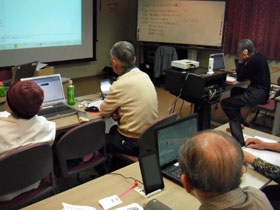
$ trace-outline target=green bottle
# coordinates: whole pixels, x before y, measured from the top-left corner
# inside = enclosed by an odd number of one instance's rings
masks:
[[[3,82],[0,82],[0,97],[5,97],[6,95],[6,88],[3,84]]]
[[[70,105],[75,105],[75,88],[73,84],[72,80],[69,80],[69,85],[67,87],[67,103]]]

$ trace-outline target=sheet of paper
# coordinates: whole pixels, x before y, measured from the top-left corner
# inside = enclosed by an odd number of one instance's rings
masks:
[[[132,203],[132,204],[122,207],[115,209],[116,210],[143,210],[143,207],[136,203]]]
[[[1,113],[0,111],[0,117],[7,117],[11,114],[10,113],[6,111],[2,111]]]
[[[253,149],[245,147],[243,147],[243,150],[248,152],[270,163],[280,166],[280,154],[277,152],[270,151],[266,150],[261,150]],[[257,138],[261,140],[261,141],[273,143],[278,142],[274,140],[273,140],[258,136],[254,136],[254,138]],[[246,137],[245,139],[247,139]]]
[[[38,70],[42,69],[48,65],[48,64],[38,62],[36,69],[37,70]]]
[[[99,203],[103,208],[105,210],[109,209],[113,207],[122,203],[122,202],[118,196],[116,195],[112,195],[114,196],[107,197],[102,199],[98,201]]]
[[[234,83],[236,82],[236,78],[231,76],[227,75],[226,80],[227,82]]]
[[[95,208],[88,206],[73,205],[65,203],[62,203],[62,204],[64,208],[64,210],[96,210]]]
[[[96,100],[91,102],[87,105],[88,107],[91,106],[95,106],[99,108],[100,110],[100,106],[103,101],[102,99],[98,99]]]

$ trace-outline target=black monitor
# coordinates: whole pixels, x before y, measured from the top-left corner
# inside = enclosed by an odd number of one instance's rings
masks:
[[[21,79],[26,78],[33,77],[37,67],[38,62],[32,62],[28,63],[15,66],[12,70],[12,79],[10,80],[6,80],[4,83],[5,86],[9,87],[12,83],[16,81],[20,81]]]
[[[232,136],[233,137],[239,142],[241,146],[245,146],[245,143],[242,129],[241,124],[241,120],[237,119],[234,119],[229,122],[231,134]]]
[[[199,116],[195,113],[184,118],[182,118],[173,122],[159,127],[155,129],[157,147],[158,150],[160,166],[163,166],[173,161],[176,161],[179,155],[179,152],[182,145],[198,131],[198,122],[197,117]]]

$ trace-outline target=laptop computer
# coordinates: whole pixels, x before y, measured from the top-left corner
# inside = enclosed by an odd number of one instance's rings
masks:
[[[243,133],[241,125],[241,121],[238,119],[234,119],[229,122],[231,135],[240,143],[241,147],[245,146],[244,136]]]
[[[166,125],[156,128],[155,131],[157,141],[156,141],[159,158],[159,161],[162,174],[167,178],[171,180],[180,185],[182,185],[181,178],[181,169],[177,160],[181,146],[192,136],[197,133],[198,129],[198,117],[196,113],[187,117],[178,120]]]
[[[21,81],[28,80],[34,81],[36,83],[43,89],[44,93],[44,100],[39,113],[38,114],[39,116],[43,116],[50,120],[50,119],[54,119],[76,114],[78,111],[72,108],[66,104],[66,102],[60,74],[55,74],[53,75],[41,76],[37,77],[33,77],[21,79]]]
[[[225,69],[224,53],[216,53],[214,54],[210,54],[210,58],[213,58],[214,59],[213,66],[213,70],[220,70],[224,71]]]
[[[11,80],[8,80],[4,81],[4,85],[8,87],[14,82],[16,81],[20,81],[22,78],[26,78],[33,77],[37,67],[38,62],[30,62],[32,63],[21,64],[23,65],[18,65],[14,67],[13,75]]]
[[[102,79],[104,80],[100,80],[100,84],[101,96],[103,100],[105,99],[110,90],[110,88],[111,84],[110,79]]]

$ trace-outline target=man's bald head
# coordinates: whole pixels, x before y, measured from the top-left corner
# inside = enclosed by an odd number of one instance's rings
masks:
[[[197,189],[204,192],[215,193],[224,193],[232,190],[238,187],[240,183],[243,160],[244,159],[242,150],[239,144],[229,135],[223,132],[211,130],[207,130],[199,133],[187,141],[180,152],[179,162],[182,169],[182,173],[186,174],[194,189]]]

